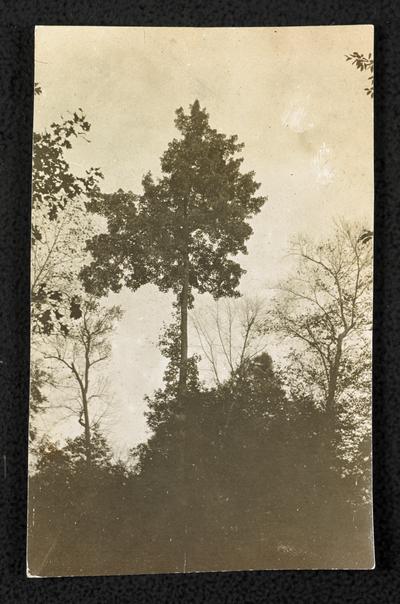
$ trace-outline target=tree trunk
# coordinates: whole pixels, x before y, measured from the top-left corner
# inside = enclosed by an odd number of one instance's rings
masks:
[[[91,337],[88,332],[85,348],[85,366],[84,385],[84,389],[82,399],[84,413],[85,425],[85,437],[86,459],[88,467],[90,468],[92,462],[91,439],[91,433],[89,417],[89,402],[88,398],[89,384],[90,356],[91,344]]]
[[[188,350],[188,309],[189,287],[189,262],[187,257],[184,262],[184,272],[182,288],[180,299],[180,312],[181,316],[180,321],[180,360],[179,373],[178,392],[179,396],[183,396],[186,392],[187,386],[187,372]]]
[[[181,563],[178,562],[178,568],[185,573],[188,565],[190,542],[189,517],[189,505],[190,471],[186,451],[187,433],[187,407],[186,403],[187,383],[188,347],[188,316],[189,294],[189,254],[188,213],[188,202],[185,200],[183,211],[183,231],[184,244],[182,282],[182,287],[179,300],[180,304],[180,356],[178,386],[178,401],[180,410],[179,415],[181,424],[180,429],[180,467],[177,474],[180,475],[180,507],[179,511],[182,521],[182,559]]]
[[[336,403],[338,380],[342,353],[343,333],[338,336],[334,358],[329,372],[328,395],[326,400],[325,415],[325,441],[326,453],[328,456],[326,462],[329,466],[336,458],[336,430],[337,426],[336,419]]]
[[[186,392],[187,386],[187,372],[188,350],[188,314],[189,292],[189,251],[188,214],[188,201],[185,199],[183,210],[183,231],[184,245],[183,264],[182,287],[180,298],[180,363],[179,369],[178,396],[182,400]]]
[[[89,468],[92,462],[91,455],[91,435],[89,417],[88,407],[88,403],[86,393],[83,393],[82,401],[83,405],[84,425],[85,443],[85,447],[86,461]]]
[[[328,395],[326,401],[326,413],[333,418],[335,414],[335,402],[337,387],[340,365],[342,354],[342,349],[343,335],[339,335],[336,347],[335,356],[332,364],[330,370],[329,376],[328,391]]]
[[[72,371],[79,385],[81,393],[82,408],[83,410],[79,419],[79,423],[83,426],[85,438],[85,448],[86,462],[89,468],[92,462],[91,455],[91,435],[89,415],[89,403],[88,399],[89,377],[89,370],[90,366],[88,353],[86,350],[85,361],[85,371],[84,382],[73,362],[71,366]],[[83,416],[83,422],[82,419],[82,414]]]
[[[189,496],[188,489],[188,479],[190,485],[188,461],[186,453],[187,407],[186,402],[187,382],[188,340],[188,313],[189,291],[189,261],[187,253],[184,260],[182,288],[180,298],[180,356],[178,386],[178,397],[180,428],[179,432],[180,446],[180,463],[177,472],[180,477],[179,481],[180,485],[180,507],[179,511],[182,521],[182,567],[178,561],[178,569],[186,573],[188,561],[188,552],[190,544],[189,532],[188,509]]]

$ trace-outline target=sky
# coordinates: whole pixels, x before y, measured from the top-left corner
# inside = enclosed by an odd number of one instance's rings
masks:
[[[373,49],[373,30],[371,26],[337,26],[270,28],[153,28],[40,26],[35,29],[35,80],[42,87],[42,95],[35,97],[34,128],[37,132],[80,106],[91,124],[90,143],[78,140],[68,157],[71,169],[78,174],[91,166],[100,167],[104,175],[103,190],[109,193],[120,188],[140,193],[142,176],[150,170],[156,175],[160,173],[159,158],[177,132],[174,126],[174,111],[181,106],[186,109],[196,98],[209,113],[211,126],[228,135],[235,134],[245,143],[243,170],[254,170],[260,186],[259,194],[269,197],[262,210],[252,221],[253,234],[247,245],[248,254],[238,259],[247,272],[241,279],[240,292],[244,295],[268,295],[276,282],[290,270],[287,252],[291,238],[300,232],[318,238],[330,234],[333,219],[339,217],[360,221],[367,228],[372,228],[373,206],[373,115],[371,98],[364,93],[368,75],[346,62],[345,56],[355,51],[368,55]],[[144,397],[161,386],[165,362],[156,346],[162,324],[170,321],[172,297],[147,284],[135,293],[125,289],[109,296],[109,303],[121,305],[126,312],[112,338],[112,357],[106,370],[113,384],[113,412],[108,427],[114,451],[122,452],[147,438]],[[80,426],[47,418],[42,421],[54,437],[61,438]],[[210,303],[206,295],[195,299],[198,308]],[[192,350],[198,350],[192,336]]]

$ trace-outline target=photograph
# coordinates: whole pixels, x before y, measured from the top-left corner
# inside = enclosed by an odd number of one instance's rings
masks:
[[[374,27],[369,25],[275,27],[136,27],[48,25],[35,27],[32,169],[30,398],[27,545],[26,571],[28,578],[256,570],[371,569],[375,567],[372,497],[372,341],[374,209]]]

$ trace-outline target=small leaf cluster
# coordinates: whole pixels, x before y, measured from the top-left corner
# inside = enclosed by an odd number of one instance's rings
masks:
[[[366,94],[372,97],[374,96],[374,61],[370,52],[366,58],[362,53],[354,52],[349,55],[346,55],[346,61],[351,61],[351,64],[356,66],[356,68],[362,72],[365,71],[370,71],[371,73],[368,79],[371,83],[368,87],[364,88]]]

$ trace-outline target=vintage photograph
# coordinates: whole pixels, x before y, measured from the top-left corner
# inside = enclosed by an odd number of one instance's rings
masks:
[[[373,29],[370,25],[267,28],[176,28],[45,26],[36,27],[32,195],[31,290],[31,345],[27,573],[31,577],[280,569],[374,569],[371,431],[373,240]]]

